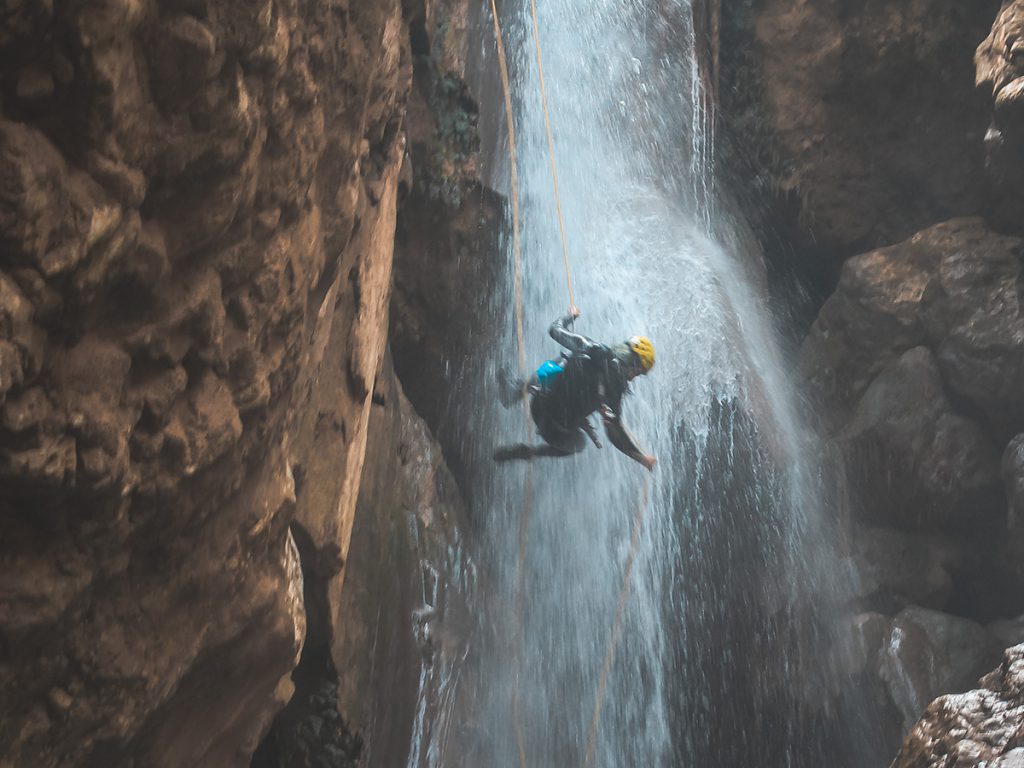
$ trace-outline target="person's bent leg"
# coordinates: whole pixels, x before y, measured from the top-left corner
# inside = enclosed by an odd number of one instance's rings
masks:
[[[496,449],[493,455],[494,461],[499,462],[528,459],[532,457],[535,447],[528,444],[515,444],[500,447]]]
[[[572,455],[575,451],[567,451],[561,448],[545,444],[532,445],[524,444],[509,445],[497,448],[493,455],[494,461],[501,462],[546,457],[561,457]]]
[[[581,452],[586,447],[587,441],[584,431],[579,428],[566,428],[550,420],[543,420],[538,423],[538,432],[553,452],[542,455],[567,456]]]

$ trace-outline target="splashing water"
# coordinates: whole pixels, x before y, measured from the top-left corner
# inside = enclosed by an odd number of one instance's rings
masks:
[[[610,344],[637,333],[652,337],[659,359],[652,373],[635,381],[623,417],[643,448],[659,457],[597,735],[594,766],[869,766],[856,698],[847,691],[837,607],[853,575],[838,568],[831,534],[828,470],[801,421],[780,357],[756,262],[742,229],[730,223],[713,191],[711,140],[701,92],[692,9],[685,0],[545,0],[537,6],[575,291],[583,314],[575,329]],[[496,444],[523,441],[527,435],[521,409],[501,411],[493,382],[497,368],[516,360],[509,290],[498,295],[494,311],[509,318],[507,334],[486,363],[474,391],[460,391],[459,415],[475,458],[482,574],[474,650],[462,673],[457,708],[462,725],[439,751],[417,747],[413,765],[519,766],[512,698],[515,653],[520,659],[520,717],[528,766],[583,766],[601,670],[609,644],[645,470],[612,449],[535,462],[528,491],[526,464],[492,465],[488,458]],[[527,359],[538,364],[559,354],[546,328],[568,305],[527,0],[506,3],[505,33],[514,73],[522,208]],[[524,556],[523,615],[516,611],[517,561]],[[531,511],[528,541],[520,548],[519,523],[525,500]]]

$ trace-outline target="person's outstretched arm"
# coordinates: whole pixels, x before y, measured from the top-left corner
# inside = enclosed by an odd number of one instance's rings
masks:
[[[557,343],[575,353],[581,353],[590,354],[604,347],[587,337],[568,330],[579,313],[574,307],[570,313],[554,321],[549,329],[549,334]]]
[[[637,445],[633,437],[622,423],[618,414],[609,407],[605,406],[602,413],[606,431],[613,446],[628,457],[639,463],[649,470],[653,470],[656,463],[655,457],[644,453]]]

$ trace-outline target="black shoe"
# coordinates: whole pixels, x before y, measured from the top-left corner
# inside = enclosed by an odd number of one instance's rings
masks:
[[[506,368],[502,367],[497,372],[499,399],[503,406],[508,408],[520,403],[527,393],[526,381],[518,377],[513,377]]]

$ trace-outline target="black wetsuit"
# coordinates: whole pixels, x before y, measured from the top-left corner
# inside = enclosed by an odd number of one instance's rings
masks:
[[[549,329],[551,337],[570,352],[563,364],[563,371],[543,386],[532,386],[531,415],[546,446],[512,446],[498,451],[494,458],[505,459],[567,455],[581,451],[585,446],[587,432],[597,441],[588,420],[594,411],[602,411],[608,437],[615,447],[634,460],[641,462],[644,456],[620,420],[622,398],[629,390],[629,379],[623,363],[609,347],[569,330],[574,318],[568,315],[554,322]]]

